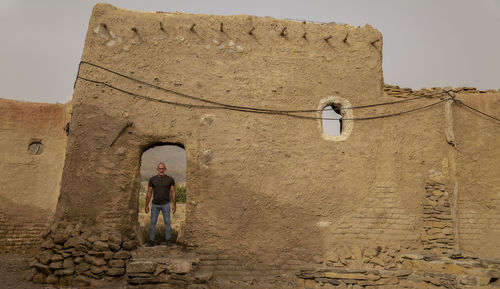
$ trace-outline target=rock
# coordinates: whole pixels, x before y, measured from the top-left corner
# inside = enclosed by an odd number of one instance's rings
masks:
[[[74,268],[63,268],[65,269],[60,269],[55,271],[54,274],[54,275],[59,276],[72,275],[74,272]]]
[[[58,230],[60,231],[56,231],[53,235],[53,238],[56,245],[58,244],[61,245],[63,244],[69,239],[70,235],[69,233],[62,231]]]
[[[74,262],[72,258],[66,258],[65,260],[64,258],[63,264],[63,268],[73,268],[75,266]]]
[[[395,285],[399,283],[398,278],[394,277],[390,277],[392,278],[382,278],[376,281],[375,282],[376,285]]]
[[[108,261],[110,267],[118,268],[122,268],[125,267],[125,261],[120,259],[111,259],[113,260],[109,260],[109,263]]]
[[[179,274],[186,274],[192,271],[192,262],[185,259],[172,259],[167,266],[168,271],[172,273]]]
[[[120,246],[119,244],[113,243],[109,243],[108,245],[110,250],[115,251],[113,252],[119,251],[121,247]]]
[[[84,239],[79,236],[75,236],[70,238],[64,243],[64,247],[67,248],[76,247],[80,248],[83,246],[84,246],[86,250],[88,247],[88,243]]]
[[[111,268],[107,270],[106,274],[110,276],[120,276],[124,274],[125,274],[125,269],[123,268]]]
[[[191,284],[187,286],[187,289],[208,289],[210,288],[206,285],[202,284]]]
[[[51,274],[47,276],[46,281],[47,284],[55,284],[59,283],[59,277],[53,274]]]
[[[64,275],[60,277],[59,281],[59,285],[66,286],[71,286],[73,281],[73,276],[71,275]]]
[[[105,265],[108,262],[103,258],[87,255],[85,255],[84,260],[88,263],[97,266]]]
[[[209,281],[210,280],[211,280],[213,273],[210,271],[206,270],[202,270],[194,273],[194,277],[196,282],[199,283],[204,283]]]
[[[50,263],[49,268],[54,269],[58,269],[62,268],[62,266],[63,262],[61,261],[57,262],[54,262]]]
[[[88,251],[88,255],[91,255],[95,257],[104,258],[104,257],[106,253],[103,251]]]
[[[139,243],[135,240],[131,240],[129,241],[123,242],[122,247],[124,248],[122,249],[129,250],[133,250],[137,248],[138,244]]]
[[[158,276],[152,276],[150,277],[133,278],[129,278],[128,281],[130,284],[134,285],[151,284],[155,284],[160,283],[166,281],[165,278],[166,277]]]
[[[486,272],[486,276],[498,279],[500,278],[500,270],[491,269]]]
[[[119,246],[121,245],[122,239],[120,234],[118,233],[113,233],[109,235],[109,243],[115,244]]]
[[[94,235],[93,235],[89,237],[88,236],[87,240],[92,243],[93,243],[99,240],[100,238],[100,236]]]
[[[106,251],[104,255],[104,259],[107,260],[109,260],[113,258],[114,254],[114,252],[108,251]]]
[[[42,242],[42,248],[51,249],[55,247],[55,243],[53,239],[52,238],[48,238],[48,239]]]
[[[345,273],[329,272],[325,272],[324,275],[324,277],[334,279],[344,279],[361,280],[365,280],[367,279],[367,275],[360,273]]]
[[[127,259],[131,258],[131,256],[130,252],[122,250],[119,251],[115,253],[113,258],[116,259]]]
[[[35,274],[35,277],[34,275],[32,280],[34,283],[41,284],[46,283],[46,276],[45,274],[40,272],[40,273]]]
[[[78,256],[79,257],[74,258],[74,263],[77,264],[81,264],[79,263],[83,262],[84,259],[82,257]]]
[[[95,274],[100,274],[106,271],[106,266],[91,266],[90,269],[91,272]]]
[[[54,254],[53,256],[52,254],[51,260],[52,262],[56,262],[64,260],[63,259],[63,257],[62,256],[58,254]]]
[[[476,277],[467,275],[462,275],[461,277],[460,275],[459,283],[463,285],[474,286],[476,286],[478,282],[477,281]]]
[[[107,242],[99,241],[95,241],[92,246],[92,250],[100,252],[108,250],[108,244]]]
[[[156,263],[155,263],[151,261],[135,261],[128,264],[127,265],[126,269],[127,273],[152,273],[155,271],[156,267]]]
[[[50,261],[52,256],[53,255],[51,251],[47,250],[43,250],[38,256],[38,260],[43,264],[49,264]]]
[[[406,259],[415,260],[421,260],[425,257],[422,255],[416,254],[412,254],[408,253],[406,254],[402,254],[401,257]]]
[[[90,269],[90,265],[87,263],[83,262],[75,266],[75,271],[80,272],[78,273],[84,272]]]
[[[47,265],[39,263],[35,263],[33,266],[37,271],[47,274],[51,273],[50,267]]]
[[[89,270],[90,271],[86,271],[81,273],[82,275],[90,277],[94,279],[101,279],[101,276],[99,275],[97,275],[93,273]]]

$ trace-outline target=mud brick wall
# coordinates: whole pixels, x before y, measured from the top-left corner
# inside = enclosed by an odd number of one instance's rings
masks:
[[[56,104],[31,103],[0,99],[0,199],[0,251],[5,251],[33,249],[33,245],[40,242],[41,232],[45,230],[49,223],[53,221],[56,205],[59,195],[59,188],[66,148],[66,139],[65,126],[69,122],[70,104]]]
[[[500,162],[500,153],[498,144],[500,140],[500,127],[499,122],[457,104],[455,112],[455,120],[457,147],[457,169],[458,195],[457,199],[458,207],[458,231],[460,248],[482,255],[500,258],[500,246],[498,240],[500,240],[500,175],[497,170]],[[500,114],[500,93],[476,93],[462,93],[457,95],[463,102],[484,112],[499,118]]]
[[[33,252],[38,249],[43,234],[52,221],[52,219],[34,218],[30,216],[26,217],[21,215],[6,214],[2,212],[0,215],[0,244],[1,252]]]

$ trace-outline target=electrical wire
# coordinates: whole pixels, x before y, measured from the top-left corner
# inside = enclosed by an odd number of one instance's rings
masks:
[[[488,114],[481,111],[464,103],[464,102],[460,100],[456,100],[457,103],[466,107],[467,108],[472,110],[476,112],[492,119],[500,122],[500,119]]]
[[[199,97],[194,96],[163,87],[117,72],[105,67],[86,61],[81,61],[78,68],[77,77],[78,78],[80,71],[81,64],[86,64],[111,73],[130,80],[137,82],[144,85],[186,98],[203,102],[215,105],[223,106],[238,109],[261,111],[275,112],[284,113],[297,113],[314,112],[323,111],[323,109],[313,109],[291,110],[277,110],[243,106],[232,105],[214,101]],[[446,93],[448,91],[443,91],[432,94],[419,96],[412,98],[388,102],[379,103],[359,106],[347,107],[342,107],[342,109],[358,109],[374,107],[378,106],[389,105],[411,101],[424,98],[429,98]],[[76,80],[75,83],[76,86]]]
[[[302,119],[319,120],[367,120],[384,118],[397,116],[425,109],[439,104],[452,98],[447,98],[431,104],[405,111],[384,115],[372,116],[368,117],[352,118],[333,118],[313,117],[293,114],[291,113],[278,111],[255,110],[236,107],[220,105],[214,105],[208,106],[206,105],[190,104],[170,101],[146,96],[123,89],[101,81],[89,79],[84,77],[78,76],[77,79],[81,79],[95,84],[103,85],[110,88],[132,96],[147,100],[152,101],[190,108],[213,109],[225,109],[237,111],[256,113],[288,116],[290,117]]]

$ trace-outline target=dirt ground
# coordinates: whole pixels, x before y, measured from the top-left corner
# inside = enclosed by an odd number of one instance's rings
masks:
[[[25,254],[0,254],[0,288],[18,289],[39,288],[49,289],[56,288],[51,286],[37,284],[24,280],[24,274],[32,256]]]

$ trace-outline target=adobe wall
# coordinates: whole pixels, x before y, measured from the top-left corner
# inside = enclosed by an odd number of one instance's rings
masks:
[[[74,93],[74,112],[66,166],[77,171],[64,170],[58,216],[68,221],[85,220],[126,231],[135,223],[139,161],[142,151],[155,143],[182,143],[186,148],[188,163],[187,183],[189,190],[185,242],[197,246],[231,248],[264,256],[291,251],[297,254],[308,254],[312,250],[321,253],[342,242],[405,244],[419,244],[422,211],[421,202],[425,194],[425,185],[431,169],[441,173],[443,157],[448,155],[449,145],[443,140],[444,120],[442,107],[434,107],[419,113],[392,118],[352,122],[352,133],[343,141],[328,140],[321,135],[321,121],[217,109],[188,108],[149,101],[97,84],[79,79]],[[304,23],[246,16],[221,17],[217,16],[133,12],[98,4],[93,13],[82,59],[163,87],[229,104],[287,110],[300,109],[317,109],[324,98],[338,95],[354,106],[394,100],[384,95],[381,65],[381,34],[369,26],[358,28],[345,25]],[[125,90],[171,101],[198,104],[192,100],[155,90],[83,63],[79,76],[115,85]],[[354,118],[397,112],[403,107],[382,107],[351,111]],[[435,99],[406,103],[404,108],[408,109],[432,103]],[[135,123],[110,146],[128,121]],[[285,26],[286,37],[280,36]]]
[[[53,220],[56,206],[59,195],[59,187],[65,155],[66,135],[64,130],[67,120],[66,114],[70,105],[58,104],[28,103],[4,99],[0,99],[0,194],[2,201],[0,205],[0,251],[23,250],[39,243],[41,234]],[[33,147],[30,151],[29,146],[33,141],[40,141],[43,146],[43,151],[39,148]]]
[[[498,257],[498,178],[494,170],[499,154],[496,144],[499,137],[498,124],[472,114],[440,89],[415,91],[382,85],[382,35],[370,26],[359,28],[346,25],[320,24],[243,16],[217,16],[135,12],[100,4],[95,6],[89,26],[79,74],[74,93],[72,117],[55,223],[47,232],[35,266],[39,282],[78,278],[127,275],[131,283],[153,272],[142,272],[152,261],[128,260],[138,244],[136,231],[140,157],[145,150],[157,144],[173,143],[185,146],[187,162],[187,217],[180,241],[187,247],[206,252],[227,252],[228,256],[210,261],[225,266],[236,258],[245,270],[262,265],[298,272],[299,266],[315,264],[328,267],[408,269],[414,281],[425,282],[424,272],[450,273],[419,264],[446,254],[446,264],[453,263],[459,249],[481,256]],[[342,104],[344,134],[336,139],[322,134],[321,120],[224,108],[200,102],[189,95],[231,105],[281,110],[317,110],[332,101]],[[472,94],[466,89],[457,89],[452,93],[456,99],[494,115],[498,115],[499,93]],[[360,109],[348,108],[411,98],[420,95],[432,95],[417,100]],[[326,283],[323,270],[305,272],[299,278]],[[401,254],[415,251],[434,254],[432,258],[412,255],[406,262]],[[486,265],[480,273],[485,286],[497,277],[486,272]],[[130,78],[135,78],[169,90],[150,87]],[[332,279],[353,280],[335,271]],[[381,285],[397,285],[400,279],[392,277],[390,281]],[[303,116],[320,117],[320,112],[306,112]],[[393,115],[385,118],[364,119],[381,115]]]

